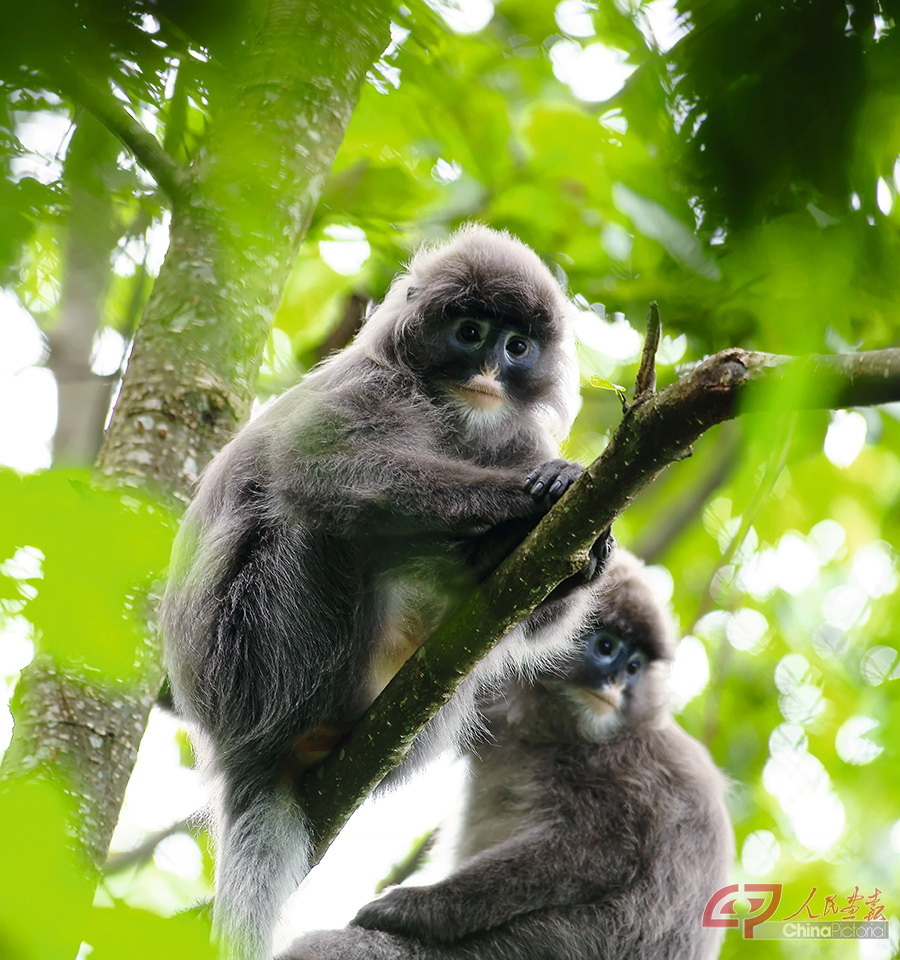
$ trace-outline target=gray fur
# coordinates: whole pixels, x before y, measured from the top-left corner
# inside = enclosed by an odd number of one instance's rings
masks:
[[[474,752],[458,869],[433,887],[398,887],[362,909],[353,924],[345,930],[313,932],[295,941],[282,960],[709,960],[717,955],[721,936],[700,926],[706,900],[726,882],[733,851],[731,831],[724,803],[725,783],[705,749],[672,722],[665,692],[665,662],[672,652],[667,624],[636,560],[620,550],[600,584],[587,588],[595,606],[585,633],[602,626],[630,640],[652,661],[624,696],[617,718],[591,708],[597,701],[577,681],[582,640],[572,644],[565,665],[530,682],[509,682],[505,693],[485,708],[491,737]]]
[[[243,429],[207,468],[177,540],[162,616],[168,670],[176,709],[196,726],[199,755],[217,790],[217,928],[243,960],[265,957],[282,900],[309,868],[309,833],[294,796],[298,737],[328,727],[339,737],[356,720],[455,598],[485,574],[545,512],[553,498],[529,493],[522,484],[535,467],[570,482],[581,468],[553,458],[577,405],[577,371],[563,291],[533,252],[506,234],[470,225],[441,246],[418,253],[348,348],[334,355]],[[433,358],[449,322],[460,315],[480,317],[500,330],[509,322],[540,344],[535,364],[498,408],[468,404],[445,379],[432,375]],[[476,723],[475,698],[478,689],[511,671],[544,662],[565,630],[536,638],[540,622],[534,620],[512,633],[482,665],[416,745],[407,768],[460,738]],[[555,615],[576,623],[579,602],[562,597]]]

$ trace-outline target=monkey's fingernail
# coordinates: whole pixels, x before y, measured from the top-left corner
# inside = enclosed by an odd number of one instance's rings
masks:
[[[549,490],[550,495],[563,491],[565,488],[562,478],[558,478],[552,485]]]
[[[531,489],[531,493],[535,495],[539,495],[542,493],[545,486],[545,481],[541,479],[537,479],[534,483]]]

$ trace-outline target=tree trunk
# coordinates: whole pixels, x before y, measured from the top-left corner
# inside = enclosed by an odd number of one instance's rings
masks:
[[[209,138],[175,196],[168,253],[139,327],[116,409],[97,462],[97,471],[107,484],[153,490],[171,502],[186,501],[199,472],[249,413],[257,370],[278,299],[371,63],[389,42],[389,5],[353,0],[337,5],[318,0],[271,0],[261,28],[234,82],[230,98],[212,122]],[[124,790],[162,674],[157,640],[153,636],[138,679],[126,689],[86,680],[42,655],[22,675],[15,695],[17,729],[1,770],[5,779],[29,771],[59,782],[77,799],[80,811],[72,832],[85,859],[97,868],[104,862]]]

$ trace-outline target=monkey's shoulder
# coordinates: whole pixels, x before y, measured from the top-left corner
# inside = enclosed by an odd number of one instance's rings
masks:
[[[294,456],[315,456],[387,443],[402,435],[406,444],[433,443],[436,431],[433,407],[413,377],[398,372],[385,370],[371,363],[356,363],[352,369],[315,372],[277,399],[242,432],[246,444],[253,444],[275,457],[287,451]]]

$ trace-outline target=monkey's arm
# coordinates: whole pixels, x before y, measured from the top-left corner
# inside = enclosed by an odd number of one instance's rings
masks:
[[[628,883],[639,867],[636,845],[628,844],[621,833],[614,837],[573,837],[570,830],[538,828],[526,834],[502,843],[471,858],[446,880],[429,887],[398,887],[361,909],[352,924],[436,943],[450,943],[475,933],[486,931],[523,914],[555,907],[593,902]]]
[[[483,466],[434,452],[392,448],[372,443],[364,450],[340,450],[306,458],[293,466],[286,497],[309,509],[311,520],[335,532],[399,535],[422,533],[473,535],[510,519],[542,516],[583,470],[583,466],[558,459],[543,465],[545,481],[540,488],[526,488],[526,477],[516,470]]]

